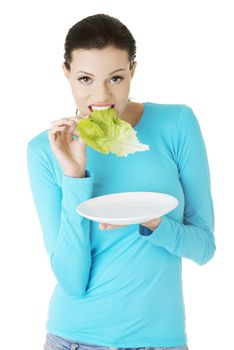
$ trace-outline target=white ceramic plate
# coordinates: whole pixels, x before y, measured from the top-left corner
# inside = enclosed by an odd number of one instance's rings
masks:
[[[77,207],[77,211],[80,215],[96,222],[119,225],[143,223],[155,218],[162,216],[176,208],[179,203],[177,198],[167,194],[155,192],[124,192],[122,193],[110,194],[93,198],[82,203]]]

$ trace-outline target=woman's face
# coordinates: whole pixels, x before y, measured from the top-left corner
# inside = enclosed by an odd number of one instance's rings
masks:
[[[74,97],[77,108],[82,116],[89,115],[91,111],[89,106],[94,105],[104,105],[108,104],[113,105],[120,115],[124,112],[128,104],[130,85],[136,66],[136,61],[131,71],[130,68],[127,51],[111,47],[108,47],[103,49],[77,49],[72,51],[72,59],[70,71],[67,70],[64,64],[63,65],[64,73],[71,85],[72,92]]]

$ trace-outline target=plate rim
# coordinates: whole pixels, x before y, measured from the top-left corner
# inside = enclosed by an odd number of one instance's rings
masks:
[[[179,204],[179,199],[174,196],[173,195],[161,192],[145,191],[136,191],[128,192],[130,191],[126,192],[121,192],[110,194],[103,195],[94,197],[87,200],[79,204],[76,208],[77,213],[82,216],[89,219],[90,220],[98,222],[104,222],[108,223],[109,219],[113,222],[111,223],[116,222],[116,224],[121,221],[123,222],[126,221],[126,222],[130,220],[131,221],[135,220],[143,222],[145,222],[151,218],[151,215],[143,216],[137,216],[134,220],[134,217],[128,218],[102,218],[99,216],[88,215],[81,213],[79,208],[85,203],[90,201],[99,199],[99,198],[122,195],[137,194],[142,194],[146,193],[159,194],[166,197],[169,197],[174,200],[174,205],[172,209],[168,210],[167,210],[165,214],[160,214],[158,217],[165,215],[170,212],[177,208]],[[144,220],[146,221],[141,221]]]

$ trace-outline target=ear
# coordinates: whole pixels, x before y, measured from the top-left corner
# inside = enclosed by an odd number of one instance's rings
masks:
[[[62,67],[63,71],[65,76],[67,80],[70,80],[70,72],[66,67],[64,63],[63,62]]]
[[[131,70],[131,74],[130,72],[131,76],[132,79],[135,73],[135,71],[137,64],[137,63],[138,62],[134,61],[133,66]]]

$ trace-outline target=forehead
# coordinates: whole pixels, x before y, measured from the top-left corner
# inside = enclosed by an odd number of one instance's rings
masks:
[[[108,67],[109,68],[113,67],[113,70],[116,69],[116,65],[120,66],[127,68],[128,64],[128,55],[127,51],[112,47],[108,47],[103,49],[76,49],[72,51],[72,60],[71,65],[75,69],[80,69],[85,70],[85,67],[87,67],[86,69],[99,66],[99,65]]]

